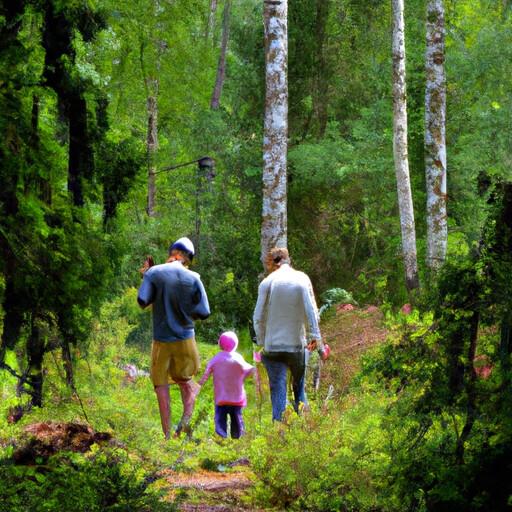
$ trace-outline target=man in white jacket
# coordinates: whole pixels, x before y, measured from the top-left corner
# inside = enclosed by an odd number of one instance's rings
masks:
[[[323,347],[319,326],[319,316],[311,282],[307,274],[291,268],[289,255],[286,248],[272,248],[267,258],[267,268],[270,273],[260,284],[253,320],[257,344],[264,347],[262,354],[262,360],[269,378],[273,420],[281,421],[287,402],[287,370],[291,372],[294,397],[294,407],[297,412],[301,402],[305,403],[304,383],[305,361],[305,349],[322,351]]]

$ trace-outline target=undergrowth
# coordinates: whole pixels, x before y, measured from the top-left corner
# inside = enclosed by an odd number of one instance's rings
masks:
[[[0,457],[5,463],[1,465],[0,479],[4,493],[0,498],[11,511],[40,510],[126,510],[158,510],[145,505],[157,495],[139,484],[153,478],[165,491],[166,485],[159,475],[166,470],[192,472],[204,468],[228,471],[232,463],[248,457],[248,449],[254,438],[270,428],[271,415],[268,397],[262,398],[252,378],[245,381],[249,404],[243,413],[248,432],[242,440],[220,439],[214,436],[213,415],[214,411],[212,379],[207,382],[198,397],[193,422],[193,436],[164,441],[156,399],[148,374],[150,359],[150,315],[135,306],[135,290],[129,290],[119,300],[105,305],[90,334],[87,351],[75,353],[74,373],[76,393],[66,385],[60,354],[56,351],[45,354],[44,408],[31,408],[18,423],[8,423],[9,409],[25,403],[15,394],[16,378],[7,376],[0,385]],[[33,467],[17,466],[8,461],[25,425],[48,421],[88,423],[95,431],[109,432],[121,447],[115,454],[98,447],[92,456],[73,453],[60,455]],[[203,371],[207,361],[218,351],[217,340],[197,340]],[[171,386],[172,424],[176,425],[182,413],[180,394],[177,386]],[[252,343],[247,332],[238,332],[240,341],[239,350],[248,361],[252,362]],[[108,509],[102,500],[106,490],[94,483],[103,478],[112,487],[115,498]],[[64,488],[70,488],[69,507],[55,509],[55,504]],[[135,366],[141,376],[131,380],[124,368],[128,364]],[[73,489],[84,488],[83,501],[71,497]],[[16,369],[16,354],[8,353],[8,361]],[[108,474],[110,466],[114,473]],[[35,505],[39,497],[41,504]]]
[[[465,419],[464,409],[451,406],[445,399],[443,369],[447,360],[431,314],[386,314],[384,320],[391,335],[387,341],[368,346],[355,379],[347,380],[346,365],[331,362],[326,382],[317,394],[311,393],[311,411],[298,417],[290,408],[282,423],[272,424],[268,388],[258,389],[253,379],[247,380],[248,407],[243,411],[248,434],[239,440],[221,439],[214,435],[212,379],[199,394],[193,421],[193,436],[163,440],[155,396],[148,376],[143,374],[134,380],[128,378],[124,366],[130,363],[143,373],[149,368],[150,336],[141,335],[149,327],[147,314],[133,307],[134,291],[130,289],[123,298],[105,306],[90,336],[87,352],[76,354],[75,374],[77,394],[67,388],[58,354],[47,354],[44,408],[31,410],[16,424],[6,423],[6,411],[17,402],[14,397],[0,403],[0,454],[4,460],[0,467],[2,510],[25,511],[80,510],[173,510],[180,508],[165,479],[166,472],[229,471],[239,461],[249,460],[255,483],[245,500],[262,509],[320,511],[394,512],[442,510],[440,503],[456,504],[469,511],[486,510],[486,490],[492,487],[478,467],[487,468],[497,460],[506,461],[506,436],[500,436],[499,417],[492,425],[485,416],[477,418],[466,448],[466,464],[456,464],[455,455]],[[97,431],[109,431],[118,443],[115,448],[94,446],[86,455],[62,453],[32,466],[18,466],[8,461],[24,425],[48,420],[88,423]],[[480,348],[483,356],[491,357],[497,334],[491,329],[482,334]],[[198,340],[203,367],[218,349],[214,340]],[[178,388],[170,386],[174,425],[182,414]],[[252,361],[252,345],[248,332],[241,332],[240,350],[248,361]],[[0,384],[1,397],[14,396],[14,378],[8,378]],[[340,385],[344,390],[328,396],[326,387]],[[343,321],[355,321],[358,315],[367,322],[366,312],[356,313]],[[476,491],[474,497],[463,488],[466,479]],[[492,387],[492,378],[478,385],[484,390]],[[13,366],[16,358],[11,352],[8,356]],[[500,501],[509,487],[502,487]],[[351,357],[360,358],[356,347]],[[259,368],[264,384],[265,370]],[[333,339],[334,361],[337,347]]]

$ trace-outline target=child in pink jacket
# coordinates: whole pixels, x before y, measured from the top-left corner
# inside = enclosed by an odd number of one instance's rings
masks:
[[[219,338],[218,343],[221,349],[207,364],[205,371],[199,382],[202,387],[212,373],[213,379],[215,406],[215,432],[222,437],[227,438],[227,421],[229,415],[230,421],[231,438],[239,438],[244,432],[244,424],[242,416],[242,409],[248,404],[244,384],[245,378],[255,372],[255,368],[244,360],[243,356],[236,352],[238,341],[237,335],[233,332],[229,331],[223,333]]]

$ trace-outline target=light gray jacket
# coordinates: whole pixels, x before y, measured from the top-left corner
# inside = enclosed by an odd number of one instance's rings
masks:
[[[260,283],[257,302],[254,313],[253,320],[257,344],[264,347],[265,351],[270,352],[282,351],[287,352],[293,352],[301,350],[305,347],[308,341],[317,340],[319,349],[323,347],[319,325],[319,316],[311,282],[308,276],[304,273],[291,268],[288,264],[283,264],[280,268],[273,272]]]

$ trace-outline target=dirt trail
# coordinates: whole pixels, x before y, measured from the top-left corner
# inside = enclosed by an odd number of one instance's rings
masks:
[[[322,334],[325,342],[329,344],[332,350],[330,358],[322,369],[322,387],[333,385],[337,397],[345,392],[349,383],[359,367],[361,356],[372,347],[384,341],[388,333],[383,324],[383,313],[374,305],[363,309],[348,309],[349,305],[341,305],[337,307],[335,315],[329,316],[322,324]]]
[[[383,324],[383,316],[379,308],[353,309],[347,305],[339,307],[328,315],[326,320],[322,322],[322,332],[324,339],[332,348],[331,357],[322,369],[320,393],[324,396],[331,385],[335,396],[339,396],[343,394],[359,365],[360,356],[367,350],[385,339],[387,332]],[[167,471],[161,475],[172,489],[168,498],[178,503],[179,510],[185,512],[258,512],[262,510],[246,505],[252,484],[250,467],[235,466],[232,471],[224,473],[203,470],[190,474]]]
[[[190,474],[167,471],[161,475],[172,488],[168,498],[177,503],[180,511],[185,512],[223,512],[231,511],[235,512],[252,511],[258,510],[244,505],[244,497],[252,484],[250,469],[237,467],[232,472],[224,473],[203,470]]]

